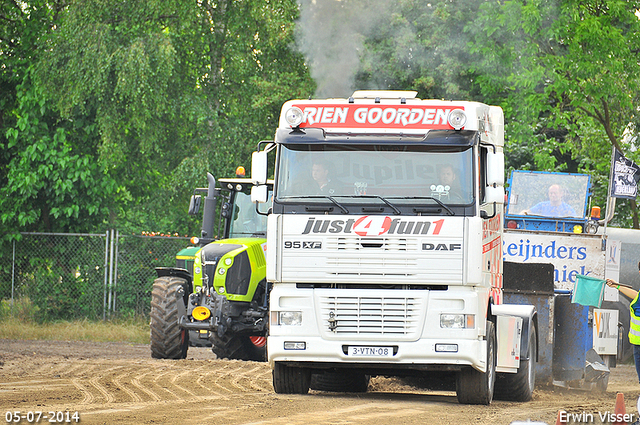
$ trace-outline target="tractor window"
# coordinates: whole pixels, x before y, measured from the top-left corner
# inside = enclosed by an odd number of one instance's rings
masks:
[[[507,214],[560,218],[566,217],[571,218],[584,218],[587,210],[590,184],[590,176],[581,174],[559,173],[524,171],[513,171],[509,183],[509,200]]]
[[[235,198],[233,209],[233,213],[230,230],[230,238],[247,237],[266,237],[267,217],[256,212],[256,205],[251,202],[250,195],[242,192],[237,192]]]

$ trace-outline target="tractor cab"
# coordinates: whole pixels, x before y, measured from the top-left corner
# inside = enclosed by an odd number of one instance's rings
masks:
[[[593,234],[597,232],[600,215],[600,207],[593,207],[588,215],[589,197],[591,193],[591,176],[584,174],[544,172],[514,170],[508,180],[507,199],[505,218],[505,225],[507,229],[572,233],[588,233]]]

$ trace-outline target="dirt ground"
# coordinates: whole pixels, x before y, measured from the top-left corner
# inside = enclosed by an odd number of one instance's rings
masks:
[[[617,391],[624,394],[626,410],[637,418],[637,402],[640,390],[633,365],[622,365],[613,369],[607,393],[595,393],[549,386],[536,389],[533,401],[526,403],[495,401],[489,406],[473,406],[459,405],[454,392],[427,391],[412,387],[394,378],[375,377],[371,380],[369,392],[364,394],[325,393],[312,391],[309,395],[278,395],[273,392],[270,368],[263,363],[217,360],[208,348],[190,348],[188,359],[177,361],[151,359],[149,347],[145,345],[56,341],[21,341],[0,339],[0,412],[3,420],[10,419],[8,412],[20,411],[25,417],[19,423],[37,423],[35,418],[26,418],[28,412],[42,412],[40,423],[50,422],[51,412],[78,412],[81,424],[200,424],[205,423],[228,424],[436,424],[440,425],[455,424],[498,425],[521,421],[542,422],[554,425],[560,410],[583,415],[583,422],[600,424],[599,414],[614,413]]]

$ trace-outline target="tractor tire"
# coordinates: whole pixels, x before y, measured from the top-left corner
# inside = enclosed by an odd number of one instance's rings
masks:
[[[465,368],[459,372],[456,381],[456,390],[459,403],[464,404],[489,405],[493,398],[496,374],[495,370],[496,366],[496,341],[495,326],[491,321],[487,320],[486,339],[487,343],[486,356],[486,361],[487,367],[484,373],[470,367]]]
[[[273,386],[276,393],[281,394],[307,394],[310,388],[311,374],[310,369],[294,367],[289,367],[277,361],[272,372],[273,380]]]
[[[537,341],[536,337],[537,331],[535,326],[532,322],[529,334],[528,352],[526,355],[527,360],[521,360],[518,370],[515,374],[509,373],[501,373],[496,376],[495,398],[500,400],[524,402],[531,400],[535,386],[535,368],[536,370],[535,360],[537,348]]]
[[[367,392],[370,376],[356,371],[328,371],[321,374],[312,374],[311,379],[310,388],[314,390],[333,392],[342,392],[363,393]]]
[[[153,358],[162,359],[182,359],[186,358],[189,345],[189,332],[178,327],[178,303],[185,303],[184,298],[178,292],[182,287],[187,295],[188,284],[185,279],[175,277],[166,276],[155,279],[152,289],[152,297],[150,315],[150,328],[151,354]]]
[[[221,339],[216,333],[212,333],[210,337],[212,344],[212,350],[218,359],[226,359],[265,362],[267,355],[266,348],[266,344],[262,343],[254,344],[249,336],[243,335],[234,335],[227,333]]]

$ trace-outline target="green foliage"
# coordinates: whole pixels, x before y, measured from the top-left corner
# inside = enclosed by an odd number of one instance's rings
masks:
[[[83,231],[110,226],[135,233],[143,230],[196,235],[200,221],[184,214],[194,187],[205,187],[207,170],[217,178],[232,176],[236,165],[249,166],[249,155],[259,140],[271,139],[283,101],[308,96],[328,81],[311,81],[307,64],[343,79],[354,74],[357,88],[416,89],[422,98],[471,99],[502,106],[505,111],[508,167],[590,173],[595,177],[597,202],[603,206],[611,144],[617,146],[634,161],[640,162],[632,136],[640,123],[635,106],[640,102],[640,67],[636,58],[640,42],[637,0],[572,1],[525,0],[456,2],[437,0],[429,2],[356,0],[348,2],[301,2],[302,12],[296,0],[143,1],[87,0],[67,2],[39,0],[0,2],[0,53],[3,57],[0,76],[0,222],[3,239],[15,238],[18,231]],[[323,32],[343,36],[322,51],[293,37],[296,24],[298,33],[321,38]],[[635,218],[634,205],[623,203],[617,222],[628,225]],[[345,57],[342,44],[358,48]],[[308,62],[294,48],[304,48]]]
[[[466,30],[473,36],[472,51],[477,59],[474,70],[482,76],[478,80],[481,91],[489,101],[502,105],[505,111],[508,158],[510,167],[588,173],[594,176],[596,203],[604,206],[608,179],[611,146],[618,146],[624,153],[634,149],[622,136],[638,119],[635,106],[640,99],[640,65],[636,59],[640,46],[640,21],[636,15],[640,3],[620,0],[551,2],[544,0],[529,2],[513,0],[501,3],[483,3],[479,20],[468,25]],[[637,227],[637,213],[618,210],[619,224],[627,224],[632,214]]]
[[[104,238],[80,236],[76,237],[46,236],[24,237],[17,245],[15,272],[15,296],[19,298],[27,298],[38,307],[40,320],[56,320],[82,317],[94,319],[102,318],[104,293]]]
[[[21,297],[23,298],[14,299],[13,302],[9,299],[4,299],[0,300],[0,321],[8,321],[14,319],[22,323],[36,323],[40,316],[39,313],[40,310],[38,306],[33,304],[29,297]]]
[[[384,89],[410,89],[418,91],[419,97],[474,100],[481,100],[473,81],[478,77],[468,65],[473,61],[467,48],[468,39],[463,30],[465,25],[476,20],[480,1],[462,2],[436,1],[432,2],[422,2],[399,0],[394,3],[393,12],[383,22],[375,26],[375,30],[365,41],[359,70],[356,79],[356,86]]]
[[[87,0],[62,3],[35,0],[20,4],[9,1],[0,3],[0,14],[10,24],[0,29],[0,50],[7,61],[0,69],[0,85],[4,94],[0,102],[0,181],[8,198],[0,207],[1,218],[8,235],[20,230],[78,231],[115,226],[123,230],[194,234],[200,224],[185,214],[192,188],[206,186],[207,170],[219,178],[232,176],[237,165],[248,165],[249,155],[259,140],[272,137],[281,104],[289,98],[309,95],[314,88],[301,55],[292,49],[294,23],[299,10],[294,0],[258,1],[163,1],[121,2],[110,0]]]
[[[98,165],[90,148],[95,136],[91,126],[86,126],[81,122],[56,120],[42,94],[27,76],[22,84],[18,85],[16,92],[17,106],[13,112],[16,118],[15,125],[6,129],[6,141],[5,152],[10,158],[6,164],[5,185],[0,188],[0,223],[14,232],[18,229],[49,231],[60,231],[81,230],[77,223],[82,223],[90,229],[100,223],[99,216],[105,213],[107,199],[115,190],[114,182],[105,176],[103,168]],[[16,233],[7,232],[5,239]]]

